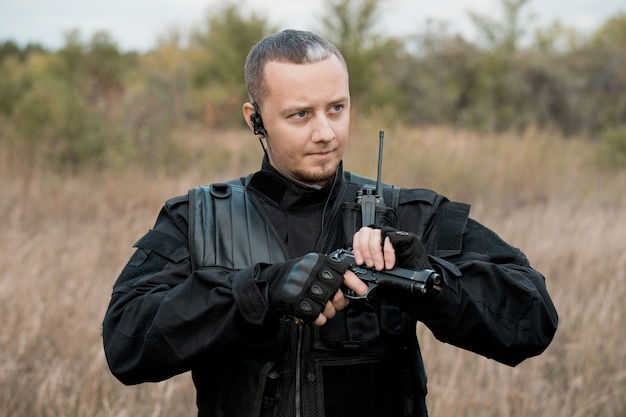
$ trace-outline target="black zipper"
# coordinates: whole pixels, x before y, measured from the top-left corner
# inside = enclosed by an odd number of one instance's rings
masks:
[[[295,375],[295,393],[294,402],[295,410],[294,417],[302,417],[302,377],[302,360],[303,338],[304,328],[302,325],[296,324],[296,338]]]

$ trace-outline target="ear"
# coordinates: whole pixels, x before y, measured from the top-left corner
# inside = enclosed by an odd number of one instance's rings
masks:
[[[254,132],[254,128],[250,117],[255,111],[255,110],[254,106],[249,102],[244,103],[244,104],[242,109],[245,122],[251,131]]]

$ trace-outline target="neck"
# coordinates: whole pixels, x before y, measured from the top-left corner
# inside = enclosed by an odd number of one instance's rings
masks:
[[[302,207],[307,207],[325,202],[329,195],[335,195],[342,176],[341,168],[338,169],[337,176],[327,184],[318,190],[301,186],[282,175],[276,168],[270,165],[268,161],[264,158],[262,169],[254,174],[249,184],[251,189],[256,192],[260,193],[261,197],[272,200],[277,205],[288,211]]]

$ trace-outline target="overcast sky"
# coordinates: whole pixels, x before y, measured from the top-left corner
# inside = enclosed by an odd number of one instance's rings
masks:
[[[85,41],[97,30],[106,30],[123,50],[147,50],[154,46],[158,36],[167,33],[169,28],[179,28],[184,31],[201,24],[206,14],[221,7],[223,0],[0,0],[0,41],[12,39],[22,45],[32,41],[53,49],[64,45],[64,33],[72,29],[79,29]],[[428,19],[447,22],[453,30],[459,31],[472,39],[471,24],[467,16],[469,9],[495,17],[499,16],[498,0],[382,0],[386,7],[381,16],[380,32],[390,35],[399,36],[420,31]],[[565,25],[587,33],[595,29],[609,17],[621,13],[626,13],[626,0],[531,0],[522,12],[535,14],[538,25],[545,25],[557,19]],[[239,0],[246,8],[266,18],[280,29],[287,28],[316,30],[324,0]]]

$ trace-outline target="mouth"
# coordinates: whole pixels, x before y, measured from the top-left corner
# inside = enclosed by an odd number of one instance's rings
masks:
[[[309,154],[310,156],[317,157],[327,157],[334,154],[335,152],[335,150],[331,149],[329,150],[325,150],[313,152]]]

